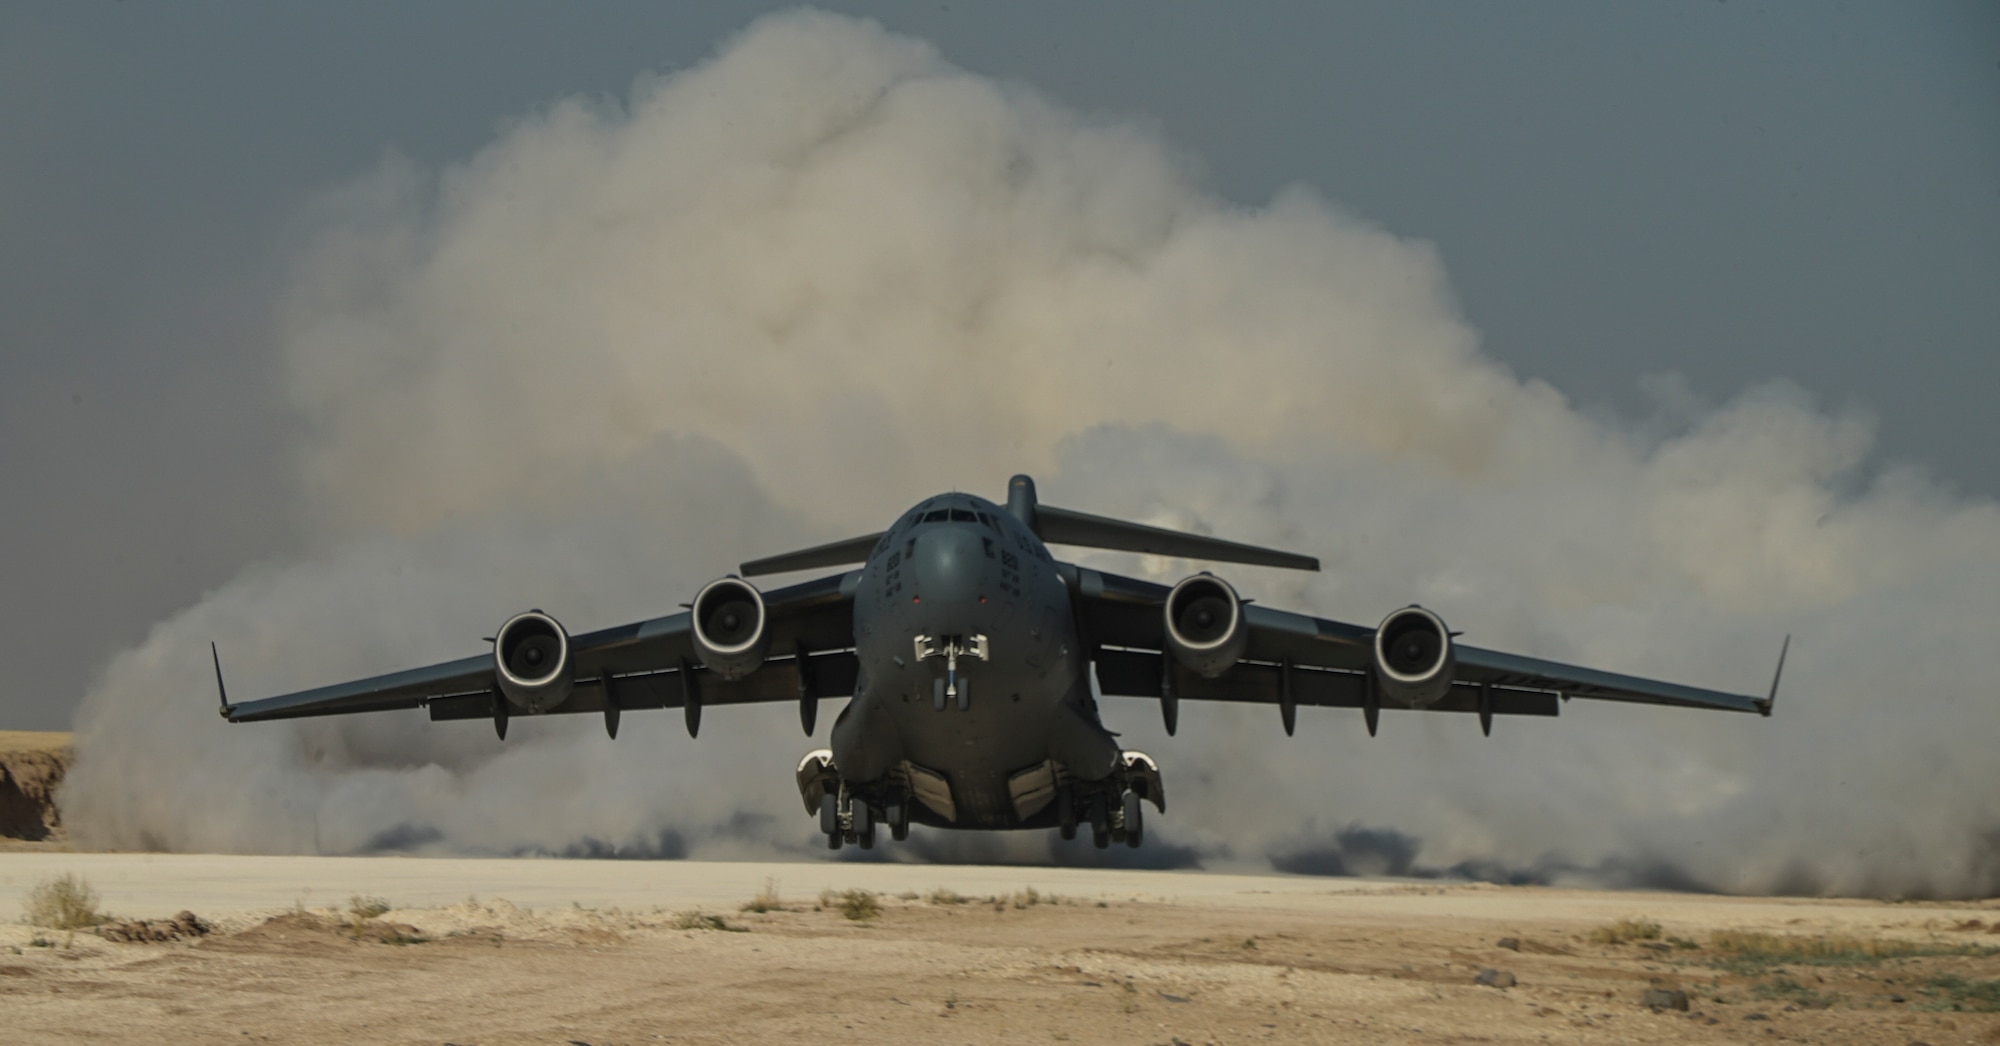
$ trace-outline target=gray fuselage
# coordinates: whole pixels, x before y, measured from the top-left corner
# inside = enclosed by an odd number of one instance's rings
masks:
[[[1118,744],[1099,722],[1088,678],[1090,662],[1079,636],[1067,586],[1042,541],[1008,510],[969,494],[931,497],[905,513],[878,543],[864,566],[852,602],[859,675],[853,699],[833,727],[833,758],[847,780],[865,785],[901,771],[906,761],[946,778],[957,806],[949,823],[918,810],[917,820],[966,828],[998,829],[1040,826],[1044,818],[1020,819],[1008,791],[1009,776],[1047,761],[1062,775],[1081,780],[1102,780],[1118,763]]]

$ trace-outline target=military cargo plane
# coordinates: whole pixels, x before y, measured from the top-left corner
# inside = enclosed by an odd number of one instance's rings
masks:
[[[487,719],[503,740],[512,716],[599,714],[613,739],[626,710],[681,708],[692,737],[707,706],[794,701],[809,737],[823,698],[850,698],[831,728],[831,748],[808,752],[795,771],[802,801],[832,847],[874,845],[878,826],[901,841],[914,823],[951,830],[1057,829],[1066,840],[1087,828],[1096,847],[1142,844],[1142,805],[1166,809],[1160,768],[1152,757],[1122,748],[1100,718],[1097,694],[1153,698],[1171,735],[1183,700],[1273,705],[1290,736],[1299,706],[1356,708],[1373,736],[1383,709],[1471,713],[1489,735],[1495,716],[1556,716],[1562,700],[1584,698],[1770,714],[1778,682],[1762,697],[1711,691],[1465,646],[1435,612],[1415,605],[1397,609],[1372,628],[1255,605],[1221,577],[1203,571],[1170,586],[1060,562],[1048,549],[1056,544],[1304,570],[1320,568],[1314,558],[1040,505],[1032,478],[1015,476],[1003,506],[968,494],[940,494],[910,508],[886,531],[754,561],[700,589],[683,612],[573,636],[540,609],[514,615],[489,640],[492,651],[455,661],[257,701],[229,704],[215,656],[221,712],[232,723],[424,707],[432,720]],[[847,571],[763,592],[744,577],[851,566]]]

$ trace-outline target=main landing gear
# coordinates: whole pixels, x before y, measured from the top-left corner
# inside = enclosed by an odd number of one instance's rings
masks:
[[[878,794],[855,791],[834,769],[829,751],[819,750],[807,755],[801,762],[797,773],[802,796],[810,810],[816,809],[829,850],[838,850],[848,843],[868,850],[875,844],[877,828],[886,828],[891,838],[899,842],[908,839],[910,825],[908,796],[883,790]]]
[[[1159,811],[1164,812],[1164,797],[1157,764],[1141,752],[1124,752],[1121,757],[1119,769],[1099,782],[1070,780],[1059,786],[1055,800],[1059,835],[1065,841],[1075,839],[1081,826],[1089,826],[1093,846],[1105,850],[1116,841],[1133,848],[1141,846],[1144,838],[1143,804],[1150,800]]]
[[[821,794],[819,809],[820,827],[830,850],[838,850],[845,844],[853,844],[869,850],[874,846],[877,827],[886,827],[892,840],[899,841],[907,840],[910,826],[907,802],[891,800],[877,804],[860,795],[848,792],[844,785],[838,792],[826,791]]]

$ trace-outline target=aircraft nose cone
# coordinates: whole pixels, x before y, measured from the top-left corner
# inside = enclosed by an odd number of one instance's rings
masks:
[[[915,570],[918,593],[927,604],[950,605],[976,602],[985,562],[981,538],[968,528],[940,527],[931,530],[918,539],[915,551]]]

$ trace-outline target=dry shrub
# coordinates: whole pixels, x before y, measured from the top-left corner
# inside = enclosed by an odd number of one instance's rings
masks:
[[[1014,894],[1012,898],[1012,906],[1017,909],[1022,909],[1042,903],[1043,897],[1031,885]]]
[[[747,927],[730,926],[722,916],[706,914],[698,911],[684,911],[677,914],[675,920],[675,928],[682,930],[710,930],[728,932],[749,932]]]
[[[961,905],[969,902],[969,898],[945,887],[940,887],[933,890],[924,900],[933,905],[948,906]]]
[[[839,894],[838,906],[842,915],[849,920],[862,921],[877,917],[880,913],[881,909],[878,897],[874,892],[858,889],[851,889]]]
[[[1661,923],[1647,919],[1622,919],[1614,923],[1592,931],[1588,938],[1598,943],[1615,945],[1632,941],[1657,940],[1663,935]]]
[[[740,910],[745,912],[764,913],[783,910],[775,878],[766,878],[762,887],[755,897],[741,906]]]
[[[26,922],[31,925],[63,930],[71,930],[96,926],[108,921],[109,917],[97,909],[98,895],[85,879],[72,873],[66,873],[60,876],[42,880],[30,892],[23,902]]]

